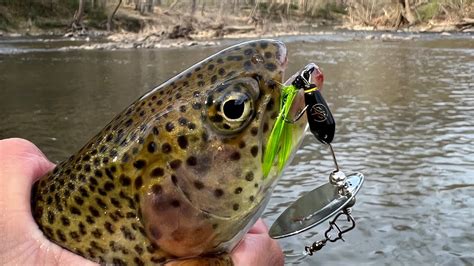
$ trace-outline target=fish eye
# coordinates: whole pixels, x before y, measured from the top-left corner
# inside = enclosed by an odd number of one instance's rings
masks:
[[[231,121],[242,121],[246,119],[250,113],[251,109],[251,103],[247,95],[244,94],[240,95],[232,95],[227,99],[224,102],[221,106],[221,112],[226,120]]]
[[[254,103],[255,100],[258,96],[258,83],[253,79],[241,79],[237,80],[233,80],[220,85],[212,92],[208,96],[206,103],[207,108],[206,113],[207,118],[214,130],[227,135],[236,134],[245,128],[251,121],[255,112]]]

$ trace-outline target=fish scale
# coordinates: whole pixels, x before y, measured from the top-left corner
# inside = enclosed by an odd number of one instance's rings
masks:
[[[212,261],[226,265],[232,262],[227,255],[259,217],[269,199],[274,184],[280,173],[276,165],[267,177],[262,174],[262,153],[279,109],[280,85],[286,65],[286,49],[283,43],[271,40],[258,40],[232,46],[200,62],[141,97],[118,115],[80,150],[34,184],[32,194],[32,207],[35,220],[47,238],[61,246],[88,259],[104,264],[114,263],[118,265],[160,263],[192,257],[188,262]],[[300,143],[303,135],[305,120],[290,126],[296,141]],[[293,145],[293,154],[299,145]]]

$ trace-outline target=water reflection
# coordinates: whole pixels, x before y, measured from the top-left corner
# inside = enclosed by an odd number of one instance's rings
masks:
[[[314,257],[302,259],[289,258],[287,263],[345,265],[349,263],[369,265],[394,264],[473,264],[474,222],[474,93],[474,50],[470,39],[425,39],[413,42],[352,41],[342,38],[295,37],[285,39],[289,41],[290,60],[289,73],[295,72],[308,62],[316,62],[323,68],[326,78],[324,94],[331,107],[337,123],[337,131],[334,144],[339,163],[345,172],[360,171],[366,175],[366,182],[360,193],[354,212],[358,225],[347,237],[346,242],[329,245]],[[0,113],[1,119],[0,138],[16,136],[30,139],[39,145],[52,160],[59,161],[78,149],[117,113],[146,91],[187,66],[222,47],[155,50],[49,52],[8,55],[0,55]],[[333,166],[329,151],[308,135],[292,166],[287,169],[265,214],[267,222],[271,224],[282,211],[301,195],[326,181]],[[281,240],[282,247],[290,254],[299,254],[304,246],[320,239],[325,226],[320,226],[299,236]]]

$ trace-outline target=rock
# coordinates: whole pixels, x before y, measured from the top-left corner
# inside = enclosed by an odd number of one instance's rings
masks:
[[[382,41],[386,41],[393,40],[393,35],[391,34],[384,34],[386,33],[382,34],[380,38]]]
[[[448,32],[443,32],[439,35],[444,36],[449,36],[452,34]]]

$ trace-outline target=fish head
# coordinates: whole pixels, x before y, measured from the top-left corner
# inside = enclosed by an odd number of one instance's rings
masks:
[[[271,40],[257,40],[232,46],[198,63],[148,94],[141,101],[154,98],[154,102],[164,98],[168,105],[162,112],[157,114],[162,126],[158,127],[159,137],[154,142],[169,144],[165,154],[155,155],[154,164],[161,166],[160,183],[152,179],[143,192],[142,211],[146,231],[159,246],[178,256],[191,256],[218,249],[228,249],[238,242],[234,241],[243,235],[261,214],[269,198],[275,183],[281,173],[276,163],[268,174],[264,175],[262,169],[264,150],[280,110],[284,71],[287,65],[287,49],[282,42]],[[291,158],[303,138],[307,118],[304,117],[289,126],[291,135]],[[304,98],[302,90],[297,96],[292,107],[293,113],[304,108]],[[185,239],[184,235],[191,235],[196,233],[200,236],[191,240]]]

